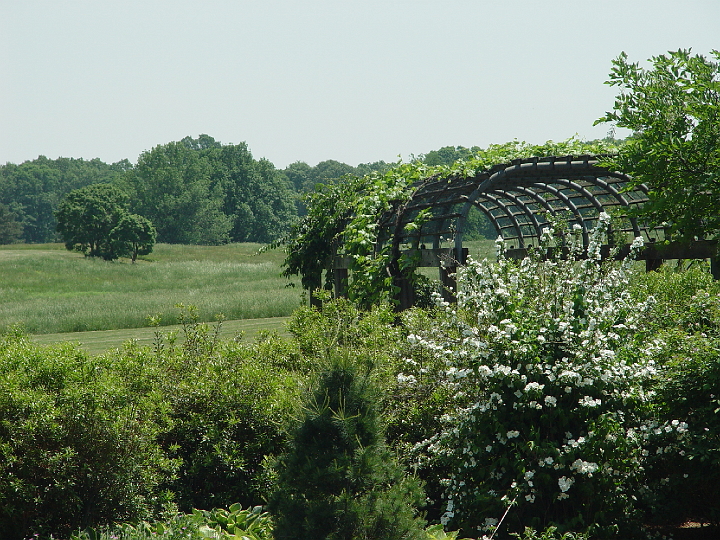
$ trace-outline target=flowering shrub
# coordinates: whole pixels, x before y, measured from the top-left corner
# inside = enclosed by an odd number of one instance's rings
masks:
[[[526,525],[541,528],[554,523],[560,532],[585,530],[595,537],[610,536],[635,525],[640,517],[635,497],[642,484],[648,442],[658,434],[682,437],[688,425],[683,423],[651,424],[648,419],[651,411],[649,384],[657,371],[651,358],[653,344],[644,342],[640,321],[654,299],[638,302],[627,291],[631,263],[601,262],[599,250],[611,218],[601,213],[585,260],[545,258],[545,250],[560,231],[544,230],[542,248],[532,257],[519,262],[503,258],[503,242],[499,242],[499,263],[470,261],[458,276],[457,307],[440,303],[447,316],[431,333],[408,336],[418,350],[429,351],[445,360],[447,382],[454,387],[456,409],[444,417],[444,427],[438,435],[424,442],[429,452],[444,459],[451,472],[445,481],[445,508],[442,523],[461,528],[465,534],[494,531],[509,506],[504,522],[510,531],[521,532]],[[581,255],[580,231],[576,227],[567,238],[571,255]],[[643,244],[636,240],[635,250]]]

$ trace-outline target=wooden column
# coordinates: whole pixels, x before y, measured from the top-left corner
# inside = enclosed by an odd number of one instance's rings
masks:
[[[652,259],[648,258],[647,260],[646,258],[646,270],[647,272],[659,270],[661,267],[663,263],[663,259]]]
[[[457,300],[455,293],[457,287],[457,283],[455,277],[457,270],[457,266],[445,266],[441,265],[439,268],[440,272],[440,279],[442,286],[442,294],[443,300],[454,304]]]
[[[335,268],[333,272],[334,276],[334,290],[336,298],[347,298],[347,286],[348,282],[349,272],[347,268]]]

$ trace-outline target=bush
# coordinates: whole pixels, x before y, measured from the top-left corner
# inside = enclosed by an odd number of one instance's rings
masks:
[[[0,539],[26,538],[34,534],[67,535],[72,529],[117,520],[146,518],[166,502],[158,485],[173,471],[173,463],[165,457],[155,440],[159,429],[166,421],[166,412],[159,397],[143,390],[152,376],[141,366],[129,359],[120,366],[112,367],[103,359],[92,359],[69,344],[45,348],[31,344],[23,337],[13,333],[0,339]]]
[[[461,528],[465,534],[494,529],[509,507],[503,528],[519,534],[526,525],[541,530],[552,524],[562,533],[569,531],[589,532],[593,537],[615,537],[618,533],[635,534],[642,525],[642,513],[636,498],[644,484],[643,467],[656,430],[680,439],[683,424],[653,420],[651,396],[647,391],[656,372],[641,326],[652,299],[639,303],[628,294],[629,263],[599,262],[599,246],[609,219],[604,214],[592,236],[588,259],[580,262],[534,257],[518,262],[500,258],[498,265],[471,261],[459,274],[457,308],[444,304],[445,315],[430,332],[418,332],[407,337],[424,356],[430,353],[447,362],[446,379],[456,393],[455,410],[445,416],[442,432],[424,442],[430,454],[443,461],[451,472],[446,478],[444,523]],[[579,253],[579,231],[575,230],[568,241],[572,253]],[[544,230],[544,246],[558,231]]]
[[[72,530],[123,521],[149,520],[180,506],[184,509],[226,507],[238,500],[247,506],[261,503],[270,487],[266,461],[284,448],[286,420],[297,396],[297,378],[264,365],[258,350],[268,352],[273,344],[211,346],[203,337],[195,347],[142,348],[130,342],[122,349],[104,357],[91,358],[71,344],[48,347],[33,346],[18,330],[0,338],[0,539],[15,540],[36,534],[66,537]]]
[[[275,456],[284,450],[286,424],[293,402],[297,395],[297,385],[292,377],[279,373],[265,365],[261,357],[255,356],[256,348],[235,346],[231,355],[225,351],[210,362],[206,357],[186,367],[183,375],[167,397],[173,426],[160,435],[160,443],[169,456],[180,461],[177,475],[165,486],[176,495],[180,509],[227,507],[236,501],[248,507],[262,504],[269,488],[265,463],[267,456]]]

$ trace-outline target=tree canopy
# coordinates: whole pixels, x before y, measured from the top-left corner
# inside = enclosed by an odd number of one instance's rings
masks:
[[[620,88],[612,111],[607,113],[595,123],[610,122],[616,126],[633,130],[633,134],[619,150],[618,154],[606,162],[608,166],[632,176],[635,184],[644,183],[649,187],[651,200],[642,209],[642,214],[655,225],[666,224],[670,238],[717,237],[720,232],[720,109],[720,51],[713,51],[710,59],[687,50],[679,50],[650,58],[651,67],[643,68],[637,63],[631,63],[624,52],[614,60],[607,84]]]
[[[57,228],[68,250],[79,251],[90,257],[101,257],[106,260],[113,260],[123,256],[130,256],[134,262],[138,254],[149,254],[155,242],[155,230],[150,221],[143,217],[128,213],[128,195],[117,187],[109,184],[94,184],[70,192],[61,202],[56,215],[58,224]]]
[[[21,237],[23,229],[21,224],[16,219],[15,213],[6,205],[0,203],[0,244],[11,244],[19,241]]]
[[[95,183],[111,183],[117,181],[132,165],[126,160],[110,165],[98,159],[88,160],[69,158],[60,158],[52,160],[40,155],[37,159],[17,165],[9,163],[0,167],[0,203],[9,207],[22,227],[21,241],[32,243],[52,242],[57,240],[55,213],[62,198],[71,191]]]
[[[232,241],[270,242],[284,233],[290,226],[296,214],[294,192],[285,177],[267,160],[255,160],[245,144],[223,145],[206,135],[202,135],[197,139],[185,138],[180,141],[157,146],[140,155],[137,166],[126,176],[125,182],[132,194],[132,210],[147,217],[156,225],[159,241],[170,243],[206,244],[220,244]]]

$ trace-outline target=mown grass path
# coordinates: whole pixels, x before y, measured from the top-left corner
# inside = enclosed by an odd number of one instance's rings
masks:
[[[155,332],[159,331],[164,334],[171,332],[178,332],[178,343],[182,342],[182,328],[178,325],[156,328],[145,328],[80,332],[32,335],[30,340],[43,344],[51,344],[59,342],[68,342],[79,343],[82,348],[92,355],[99,355],[121,347],[130,340],[135,340],[140,346],[152,346],[155,339]],[[224,321],[221,326],[219,337],[222,342],[240,338],[245,341],[254,340],[262,331],[277,332],[280,336],[285,337],[289,335],[286,329],[285,324],[290,317],[276,317],[270,318]]]

